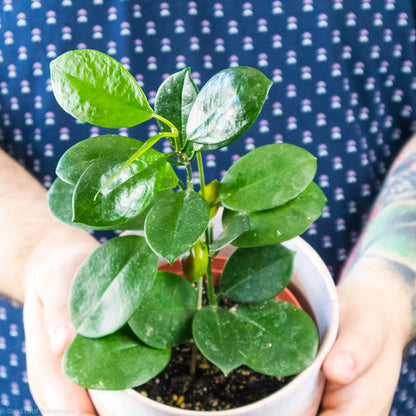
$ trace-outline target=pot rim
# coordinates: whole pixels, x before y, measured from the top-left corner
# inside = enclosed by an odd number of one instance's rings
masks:
[[[162,410],[166,414],[174,416],[201,416],[209,414],[215,414],[215,416],[241,416],[247,412],[257,410],[268,403],[274,401],[277,395],[281,398],[288,396],[295,390],[299,388],[311,375],[320,369],[325,358],[334,343],[338,333],[339,317],[339,304],[335,284],[324,262],[313,248],[304,240],[300,237],[297,237],[284,243],[283,244],[296,251],[303,252],[316,267],[321,270],[321,279],[332,299],[328,306],[330,309],[330,321],[318,349],[318,353],[313,363],[285,386],[267,397],[256,402],[240,407],[228,410],[214,411],[199,411],[176,408],[158,402],[144,396],[133,389],[123,391],[129,396],[141,401],[151,408]]]

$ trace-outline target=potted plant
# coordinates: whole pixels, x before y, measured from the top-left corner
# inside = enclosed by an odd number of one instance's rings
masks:
[[[66,151],[57,165],[57,178],[47,194],[51,211],[60,221],[89,230],[141,230],[142,235],[117,236],[101,245],[79,268],[73,282],[69,306],[72,321],[78,333],[64,355],[63,372],[74,382],[90,390],[98,411],[129,415],[113,401],[120,394],[127,406],[144,406],[130,414],[154,415],[190,413],[197,415],[216,409],[218,415],[248,415],[279,411],[279,415],[307,415],[316,413],[323,387],[320,365],[335,338],[337,318],[335,290],[328,272],[311,248],[297,237],[319,217],[327,199],[313,180],[316,170],[316,158],[303,149],[286,143],[276,143],[254,149],[231,166],[220,182],[205,184],[202,152],[217,150],[230,144],[244,133],[256,119],[265,101],[272,82],[256,69],[247,67],[228,68],[216,74],[198,91],[188,68],[166,78],[158,90],[153,111],[137,82],[118,61],[93,49],[66,52],[51,63],[51,79],[55,97],[63,109],[80,121],[107,128],[131,127],[155,118],[161,131],[143,142],[117,134],[107,134],[83,140]],[[184,383],[193,393],[199,369],[209,371],[217,386],[230,381],[237,372],[242,385],[260,380],[261,388],[253,404],[189,403],[183,393]],[[154,397],[171,405],[166,406],[148,398],[155,386],[169,379],[169,374],[156,378],[167,366],[185,362],[187,379],[180,378],[180,391],[168,393],[171,397]],[[213,279],[212,262],[219,252],[230,245],[237,247],[230,256],[216,286]],[[303,309],[274,298],[291,283],[293,290],[301,301]],[[185,279],[172,272],[158,271],[159,258],[171,263],[180,260]],[[294,394],[311,402],[276,405],[276,398]],[[280,391],[264,399],[264,387],[276,382],[289,383]],[[171,142],[172,152],[159,153],[152,147],[163,138]],[[195,191],[193,182],[195,165],[199,171],[200,191]],[[309,380],[312,385],[295,394],[296,386]],[[213,218],[220,215],[220,232],[214,232]],[[231,397],[241,387],[226,385]],[[202,384],[200,397],[208,395],[208,388]],[[111,390],[102,402],[100,390]],[[139,386],[140,394],[128,389]],[[187,179],[178,179],[182,172]]]

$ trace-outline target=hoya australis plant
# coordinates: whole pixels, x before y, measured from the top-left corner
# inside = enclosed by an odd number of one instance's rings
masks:
[[[303,310],[275,298],[290,282],[295,253],[280,244],[302,233],[318,218],[327,200],[313,180],[316,170],[316,158],[306,151],[291,144],[278,143],[256,148],[235,163],[221,180],[205,185],[202,152],[211,152],[231,144],[249,128],[260,113],[272,82],[258,70],[247,67],[229,68],[215,74],[199,92],[188,68],[170,76],[160,85],[153,110],[141,88],[129,72],[116,60],[95,50],[77,50],[65,53],[51,62],[51,77],[54,94],[62,108],[80,121],[108,128],[131,127],[152,119],[157,121],[161,132],[143,141],[116,134],[108,134],[85,139],[66,151],[56,167],[57,177],[48,194],[51,211],[62,222],[89,230],[142,230],[144,235],[118,236],[102,244],[80,267],[75,276],[70,297],[70,315],[78,334],[65,353],[62,369],[70,379],[85,388],[118,390],[138,386],[155,377],[169,362],[172,348],[185,343],[192,346],[226,374],[243,364],[265,375],[284,376],[300,372],[314,361],[318,345],[317,330],[311,318]],[[238,247],[226,264],[217,286],[213,282],[211,262],[221,249],[230,244]],[[159,257],[171,263],[181,258],[185,279],[171,272],[158,271]],[[214,239],[212,220],[220,205],[224,207],[222,213],[223,232]],[[162,137],[170,141],[173,151],[166,155],[152,148]],[[172,166],[181,166],[186,172],[187,181],[180,181]],[[192,179],[194,168],[199,170],[200,191],[195,190]],[[229,308],[222,306],[225,298],[234,304]],[[206,290],[208,304],[201,301]]]

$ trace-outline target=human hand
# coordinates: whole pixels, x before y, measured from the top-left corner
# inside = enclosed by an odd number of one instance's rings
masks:
[[[26,340],[27,367],[29,383],[32,394],[40,410],[69,410],[71,414],[84,416],[97,414],[86,390],[70,382],[61,370],[61,359],[66,348],[73,338],[76,332],[70,321],[68,309],[68,303],[70,286],[75,273],[80,263],[99,245],[94,239],[88,239],[53,248],[48,241],[49,251],[44,247],[33,256],[27,267],[24,310],[24,320]]]
[[[394,287],[397,282],[388,278],[389,271],[379,265],[367,263],[364,268],[358,268],[362,281],[353,278],[338,288],[340,304],[340,325],[337,341],[326,358],[323,367],[327,380],[320,416],[388,416],[400,373],[403,349],[407,342],[410,331],[408,295],[402,296],[401,290]],[[378,282],[375,286],[373,278]]]

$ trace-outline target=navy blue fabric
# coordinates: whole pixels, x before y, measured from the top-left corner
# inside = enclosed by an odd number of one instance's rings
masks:
[[[361,230],[387,170],[399,150],[415,129],[415,46],[416,36],[412,0],[363,0],[217,1],[140,1],[3,0],[0,13],[0,145],[48,187],[55,177],[54,169],[59,158],[67,148],[82,139],[109,131],[75,121],[58,107],[51,92],[49,61],[69,49],[92,48],[105,52],[119,60],[130,70],[148,96],[154,97],[158,86],[167,75],[189,66],[198,85],[202,85],[217,71],[232,65],[246,65],[258,68],[274,81],[267,103],[253,127],[238,141],[216,153],[207,152],[203,156],[207,166],[207,181],[220,176],[233,162],[255,146],[282,141],[301,145],[318,157],[317,181],[329,198],[323,216],[303,235],[321,255],[336,278]],[[24,361],[24,339],[20,309],[3,299],[0,303],[0,409],[36,409],[28,389]],[[415,414],[416,347],[411,345],[391,412],[394,416]],[[157,131],[157,123],[150,121],[143,126],[118,130],[120,134],[143,139]],[[169,142],[159,145],[161,151],[171,151]]]

